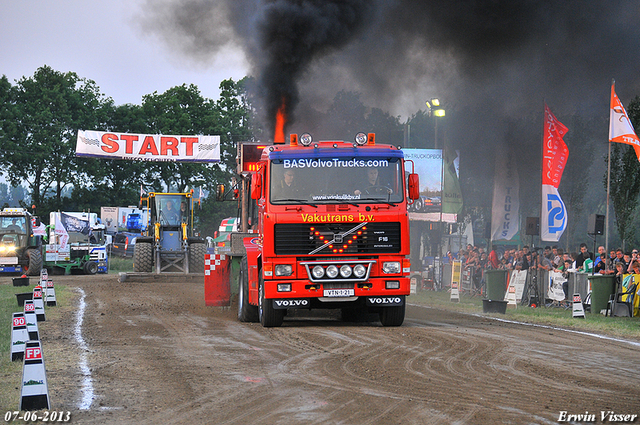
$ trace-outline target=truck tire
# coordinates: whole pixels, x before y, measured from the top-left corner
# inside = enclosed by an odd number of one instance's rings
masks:
[[[203,243],[193,243],[189,245],[189,273],[204,273],[204,265],[206,250],[206,245]]]
[[[248,273],[247,258],[244,256],[241,262],[238,280],[238,320],[242,322],[258,322],[258,307],[248,304]]]
[[[262,275],[262,270],[260,270],[259,275],[260,275],[259,282],[259,314],[260,322],[263,327],[277,327],[282,326],[285,310],[278,309],[274,309],[272,300],[264,298],[264,283]]]
[[[401,306],[387,307],[382,307],[379,313],[380,320],[383,326],[387,327],[396,326],[401,326],[404,320],[405,314],[406,301],[403,295],[403,303]]]
[[[134,245],[134,253],[133,258],[134,272],[151,273],[153,269],[153,248],[151,243],[143,242],[139,242]]]
[[[93,261],[89,261],[84,264],[83,269],[85,274],[88,275],[93,275],[97,273],[98,269],[98,264]]]
[[[27,266],[24,267],[24,271],[26,275],[31,276],[39,276],[43,265],[43,260],[42,255],[40,250],[34,249],[27,249],[26,254],[28,261]]]

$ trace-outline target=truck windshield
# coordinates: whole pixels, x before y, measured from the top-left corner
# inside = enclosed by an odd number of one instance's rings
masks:
[[[25,217],[19,217],[12,216],[6,217],[0,217],[0,233],[26,233],[26,224]]]
[[[274,159],[271,163],[270,201],[274,204],[284,204],[307,203],[311,204],[328,203],[397,203],[402,202],[404,195],[401,161],[399,158],[335,157],[337,158],[307,159]]]
[[[155,195],[155,206],[157,213],[158,221],[164,225],[178,225],[183,222],[188,224],[189,214],[189,203],[187,197],[183,195]]]

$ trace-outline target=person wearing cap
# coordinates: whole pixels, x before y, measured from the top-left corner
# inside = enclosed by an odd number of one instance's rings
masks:
[[[451,251],[447,251],[446,255],[448,259],[449,264],[453,264],[454,259],[455,259],[452,252]]]
[[[580,271],[584,268],[583,266],[586,260],[588,259],[592,261],[594,260],[594,256],[593,253],[589,252],[586,243],[581,243],[580,246],[580,252],[577,256],[575,260],[576,262],[576,269],[577,267]]]
[[[607,266],[606,252],[603,252],[597,257],[594,268],[594,273],[601,274],[606,274],[606,264]]]

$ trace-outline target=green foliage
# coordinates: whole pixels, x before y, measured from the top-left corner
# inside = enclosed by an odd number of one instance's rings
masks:
[[[611,152],[610,195],[610,199],[615,215],[615,225],[622,240],[622,244],[623,250],[628,244],[635,233],[635,224],[632,219],[635,210],[638,204],[638,199],[640,188],[640,163],[639,163],[633,147],[613,142]],[[606,174],[603,182],[606,186]]]
[[[638,203],[640,191],[640,163],[633,147],[625,144],[612,143],[611,149],[610,186],[610,199],[615,216],[615,225],[622,241],[623,250],[627,245],[636,246],[638,241],[633,239],[636,229],[636,223],[633,219]],[[631,101],[626,109],[632,124],[637,128],[640,124],[640,98],[637,97]],[[607,181],[606,172],[602,182],[606,189]]]
[[[20,79],[16,86],[7,91],[4,82],[2,92],[7,102],[3,110],[3,123],[7,121],[6,117],[10,117],[13,121],[12,125],[3,128],[2,141],[3,150],[2,163],[12,185],[17,186],[25,182],[30,189],[33,202],[38,205],[49,188],[54,188],[56,198],[60,200],[63,187],[74,183],[78,168],[75,159],[75,143],[78,129],[100,127],[106,117],[107,108],[111,105],[111,99],[104,100],[94,81],[81,78],[72,72],[63,73],[55,71],[46,65],[36,70],[33,77]]]
[[[252,80],[246,78],[236,83],[231,79],[221,82],[221,97],[216,101],[204,98],[194,84],[174,87],[161,94],[155,92],[143,97],[142,105],[113,105],[111,99],[105,99],[93,81],[84,79],[71,72],[62,73],[43,65],[32,77],[24,77],[13,87],[4,75],[0,80],[0,141],[3,147],[1,159],[6,176],[14,189],[0,184],[0,204],[16,205],[29,199],[21,185],[26,184],[32,200],[41,216],[46,217],[49,211],[60,210],[74,211],[89,210],[98,212],[101,206],[138,205],[140,185],[147,190],[185,192],[193,189],[197,198],[200,189],[215,191],[216,184],[228,184],[235,170],[236,140],[252,140],[254,115],[247,86]],[[82,158],[75,157],[75,146],[78,129],[94,129],[119,132],[185,135],[221,135],[221,164],[206,164],[132,161]],[[207,214],[199,214],[199,226],[212,234],[222,218],[235,214],[229,203],[218,203],[206,201]]]

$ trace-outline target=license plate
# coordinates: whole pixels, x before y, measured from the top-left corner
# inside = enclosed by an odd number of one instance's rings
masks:
[[[354,296],[354,289],[327,289],[323,291],[324,297],[347,297]]]

